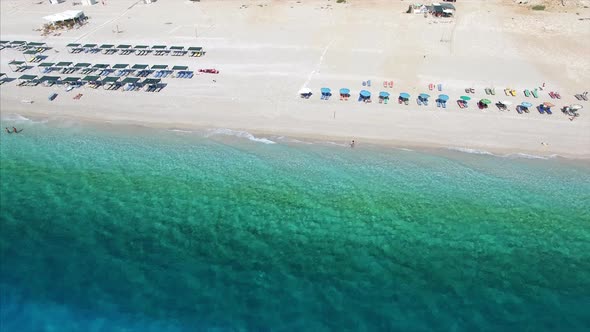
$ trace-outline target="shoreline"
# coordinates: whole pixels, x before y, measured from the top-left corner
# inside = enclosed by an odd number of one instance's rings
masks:
[[[287,134],[275,131],[258,130],[250,128],[237,128],[190,125],[177,123],[163,124],[141,121],[113,121],[102,119],[78,116],[73,117],[69,116],[41,114],[33,112],[0,112],[0,121],[11,123],[22,121],[44,122],[50,125],[72,121],[79,125],[92,127],[103,133],[122,132],[129,135],[135,135],[138,130],[162,130],[172,132],[191,134],[201,134],[205,138],[210,138],[214,136],[228,136],[264,144],[288,144],[292,143],[333,145],[347,148],[350,141],[349,137],[311,134]],[[559,158],[585,164],[590,161],[590,154],[579,154],[555,153],[551,150],[543,151],[534,150],[497,148],[488,146],[484,147],[471,145],[459,146],[440,144],[432,144],[394,140],[354,137],[358,149],[364,145],[372,147],[423,152],[433,152],[437,153],[454,152],[477,155],[484,155],[502,158],[512,158],[541,159],[545,160]]]

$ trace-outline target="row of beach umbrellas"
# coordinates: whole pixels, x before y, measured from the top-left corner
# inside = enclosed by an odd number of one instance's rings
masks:
[[[312,94],[312,89],[305,87],[300,90],[298,94],[307,95]],[[442,102],[447,102],[450,98],[449,96],[444,94],[440,94],[436,100]],[[359,95],[365,98],[369,98],[371,96],[371,92],[367,90],[361,90]],[[331,94],[331,89],[326,87],[319,89],[323,95]],[[342,88],[338,91],[342,95],[350,95],[350,89],[346,88]],[[378,94],[380,98],[389,98],[390,94],[389,92],[382,91]],[[406,100],[410,98],[410,93],[403,92],[398,96],[402,99],[406,99]],[[418,97],[422,100],[426,100],[432,96],[425,93],[421,93]],[[459,97],[460,101],[467,102],[473,98],[464,95]],[[533,106],[533,104],[529,102],[523,102],[518,106],[529,108]],[[492,101],[488,99],[481,99],[479,102],[486,105],[492,104]],[[501,101],[498,103],[507,106],[512,105],[512,101]],[[542,104],[546,107],[554,107],[555,105],[549,102],[545,102]]]

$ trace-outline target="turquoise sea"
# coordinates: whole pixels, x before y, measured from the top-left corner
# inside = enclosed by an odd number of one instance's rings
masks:
[[[135,127],[99,126],[68,122],[36,122],[15,118],[2,121],[2,128],[16,124],[25,129],[21,134],[0,134],[0,325],[2,331],[528,331],[589,331],[590,323],[590,164],[561,158],[540,159],[529,156],[497,156],[448,150],[411,150],[363,145],[350,149],[340,142],[304,142],[278,137],[257,138],[247,133],[223,130],[191,132]]]

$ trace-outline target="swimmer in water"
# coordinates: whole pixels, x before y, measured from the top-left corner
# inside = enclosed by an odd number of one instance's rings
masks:
[[[8,127],[5,127],[6,132],[10,134],[12,133]]]
[[[355,147],[355,142],[353,139],[350,144],[350,147],[353,148]]]

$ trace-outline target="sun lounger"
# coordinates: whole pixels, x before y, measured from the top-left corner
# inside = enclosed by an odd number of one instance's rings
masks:
[[[581,98],[585,101],[588,101],[587,93],[582,93],[584,94],[580,94]]]
[[[442,91],[442,84],[438,84],[437,87],[438,91]]]
[[[431,92],[434,88],[434,84],[430,83],[429,86],[429,90],[431,90]]]
[[[491,88],[490,91],[491,95],[495,95],[495,88]]]
[[[515,89],[513,89],[510,91],[512,96],[515,97],[517,94]]]
[[[561,97],[559,93],[558,92],[554,92],[554,96],[558,99],[561,99]]]
[[[531,91],[531,95],[532,94],[534,98],[538,98],[538,91],[539,90],[535,89]]]
[[[517,105],[516,108],[516,112],[517,110],[518,114],[522,114],[523,113],[522,109],[520,105]]]
[[[420,106],[422,105],[422,102],[420,97],[419,97],[415,100],[417,101],[417,105]]]
[[[404,102],[405,105],[409,105],[409,100],[407,99],[405,99]]]
[[[57,93],[53,93],[49,95],[48,100],[51,101],[55,100],[55,99],[58,95]]]
[[[367,86],[370,87],[371,87],[371,80],[367,80]]]
[[[545,110],[546,113],[550,115],[552,115],[552,111],[551,111],[550,107],[546,107]]]
[[[551,98],[554,99],[555,99],[555,96],[553,92],[551,91],[548,93]]]
[[[442,108],[446,108],[446,102],[443,101],[441,102]]]
[[[362,81],[362,86],[366,86],[366,81]]]
[[[393,88],[394,84],[393,80],[392,82],[391,80],[389,83],[389,88]]]
[[[489,88],[485,88],[484,90],[486,94],[486,95],[490,95],[490,92]]]
[[[387,104],[389,99],[390,98],[384,98],[384,104]]]
[[[511,95],[510,91],[512,91],[508,88],[506,89],[504,89],[505,94],[506,96],[510,96]]]
[[[388,82],[386,81],[383,82],[383,87],[387,88],[388,84]]]
[[[524,94],[526,97],[530,97],[530,91],[527,89],[524,90]]]
[[[538,107],[537,105],[537,110],[538,110],[540,114],[544,114],[544,109],[543,105],[539,105]]]

